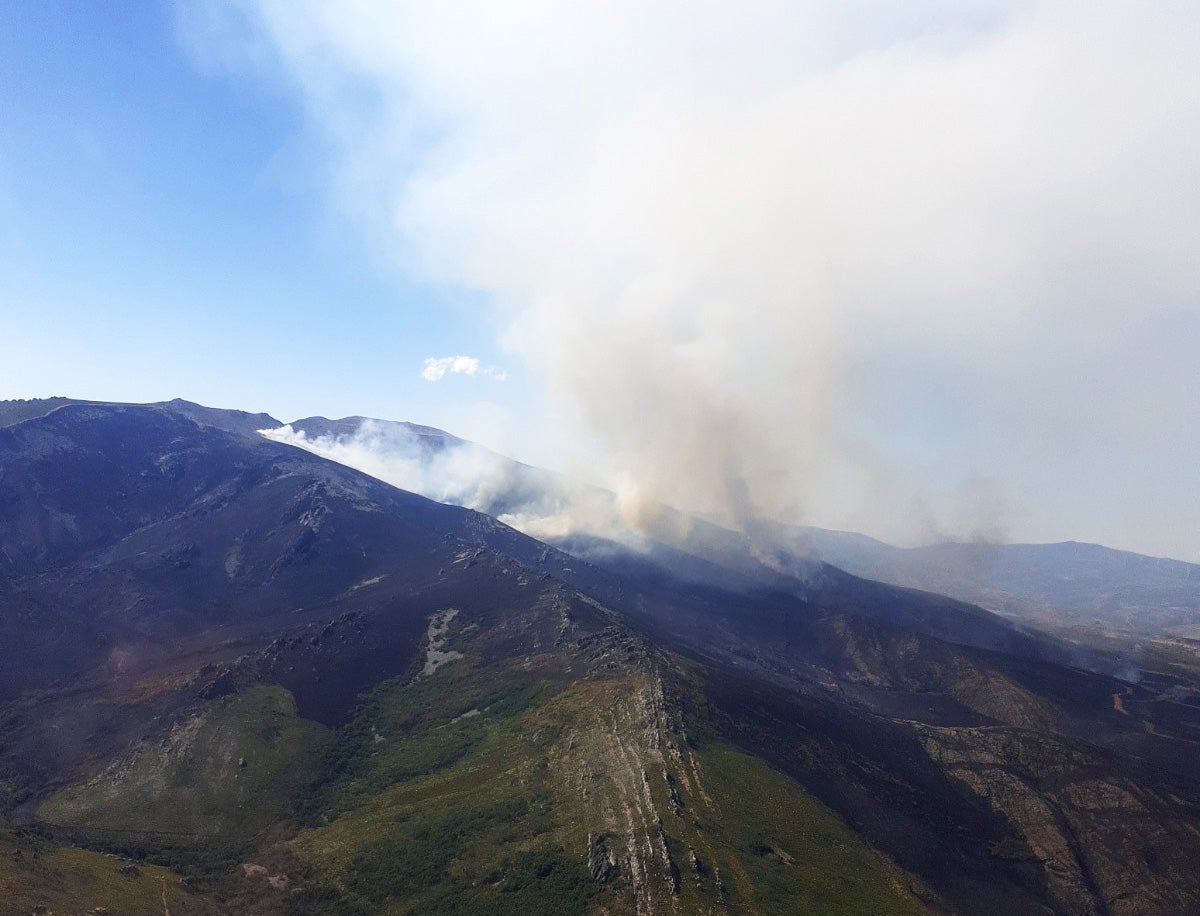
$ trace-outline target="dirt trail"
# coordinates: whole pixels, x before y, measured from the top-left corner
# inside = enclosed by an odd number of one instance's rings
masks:
[[[161,896],[163,908],[163,916],[171,916],[171,912],[168,905],[167,898],[166,880],[162,878],[162,887]]]

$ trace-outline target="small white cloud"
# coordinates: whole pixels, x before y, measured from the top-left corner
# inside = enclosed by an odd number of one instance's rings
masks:
[[[496,381],[504,381],[506,377],[506,372],[495,367],[483,366],[477,358],[461,355],[436,358],[432,357],[425,359],[421,374],[426,381],[438,382],[448,374],[464,374],[470,376],[482,376],[490,378]]]

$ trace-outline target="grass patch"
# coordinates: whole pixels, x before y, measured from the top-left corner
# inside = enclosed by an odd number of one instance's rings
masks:
[[[432,895],[423,903],[420,911],[438,916],[472,916],[479,913],[487,913],[496,916],[525,916],[532,913],[582,914],[587,912],[591,891],[587,875],[579,862],[568,857],[561,849],[549,844],[541,844],[505,858],[501,865],[486,876],[482,886],[472,887],[452,886]]]
[[[800,912],[870,916],[878,914],[921,914],[928,911],[907,891],[903,873],[864,844],[847,826],[794,782],[757,759],[724,745],[709,745],[700,752],[709,790],[717,800],[721,814],[702,826],[714,844],[730,910],[784,915]]]
[[[127,916],[162,916],[164,899],[173,916],[215,916],[223,910],[179,884],[179,876],[162,867],[139,864],[134,871],[121,871],[126,864],[112,856],[76,848],[58,846],[36,836],[0,828],[0,913],[27,914],[42,905],[52,912],[92,912],[95,907],[106,907],[109,913]]]
[[[329,735],[321,725],[297,717],[293,697],[281,687],[260,685],[216,702],[202,715],[182,725],[162,742],[143,745],[131,758],[113,766],[89,782],[60,791],[41,806],[38,816],[47,823],[80,829],[91,844],[137,852],[158,853],[198,862],[215,855],[218,859],[252,842],[260,832],[289,817],[295,798],[307,788]]]
[[[477,669],[469,658],[411,682],[392,681],[373,691],[324,761],[322,770],[325,811],[286,847],[306,873],[304,884],[314,889],[311,902],[296,901],[297,912],[476,913],[584,912],[590,888],[582,863],[561,849],[562,829],[553,809],[551,778],[545,756],[555,731],[538,723],[536,711],[554,691],[521,669]]]
[[[311,826],[320,823],[332,816],[352,809],[393,785],[445,770],[481,747],[491,733],[513,726],[513,720],[536,700],[545,688],[525,671],[492,671],[484,678],[468,659],[442,668],[433,676],[410,681],[395,678],[372,690],[349,725],[341,729],[318,765],[305,821]]]
[[[377,902],[430,888],[448,879],[451,863],[463,853],[468,844],[484,836],[493,836],[502,843],[505,838],[496,834],[510,833],[528,813],[529,805],[524,798],[512,798],[479,804],[474,796],[468,796],[467,801],[431,811],[412,809],[397,820],[385,836],[367,845],[351,862],[348,870],[347,885],[355,893]]]

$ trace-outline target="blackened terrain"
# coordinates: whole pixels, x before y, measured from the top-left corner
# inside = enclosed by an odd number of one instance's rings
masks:
[[[111,876],[71,844],[153,859],[191,877],[172,902],[178,912],[796,912],[950,912],[1185,913],[1200,907],[1200,803],[1197,686],[1178,672],[1130,671],[1118,679],[1113,659],[1036,634],[960,601],[863,580],[818,563],[785,573],[724,542],[636,554],[612,544],[569,545],[589,561],[529,538],[480,513],[435,503],[257,434],[272,418],[175,402],[155,405],[23,404],[0,434],[0,804],[9,823],[40,834],[0,833],[12,853],[0,873],[14,900],[83,909]],[[72,858],[56,879],[29,864],[34,853]],[[136,897],[137,877],[104,893]]]

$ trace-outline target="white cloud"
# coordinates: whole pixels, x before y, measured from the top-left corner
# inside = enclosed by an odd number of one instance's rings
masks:
[[[1200,329],[1200,5],[1109,0],[1029,0],[1025,2],[756,0],[735,4],[632,0],[410,3],[259,0],[248,7],[330,144],[334,192],[412,272],[487,293],[508,320],[507,342],[567,405],[602,449],[590,461],[624,480],[627,504],[651,495],[687,507],[840,523],[897,538],[950,531],[963,482],[987,479],[1018,537],[1089,537],[1192,557],[1200,550],[1200,486],[1194,458],[1200,435],[1194,348]]]
[[[477,358],[462,355],[436,358],[432,357],[425,359],[421,374],[424,379],[429,382],[438,382],[448,374],[464,374],[468,376],[482,376],[498,381],[504,381],[508,375],[502,370],[488,366],[483,366]]]

